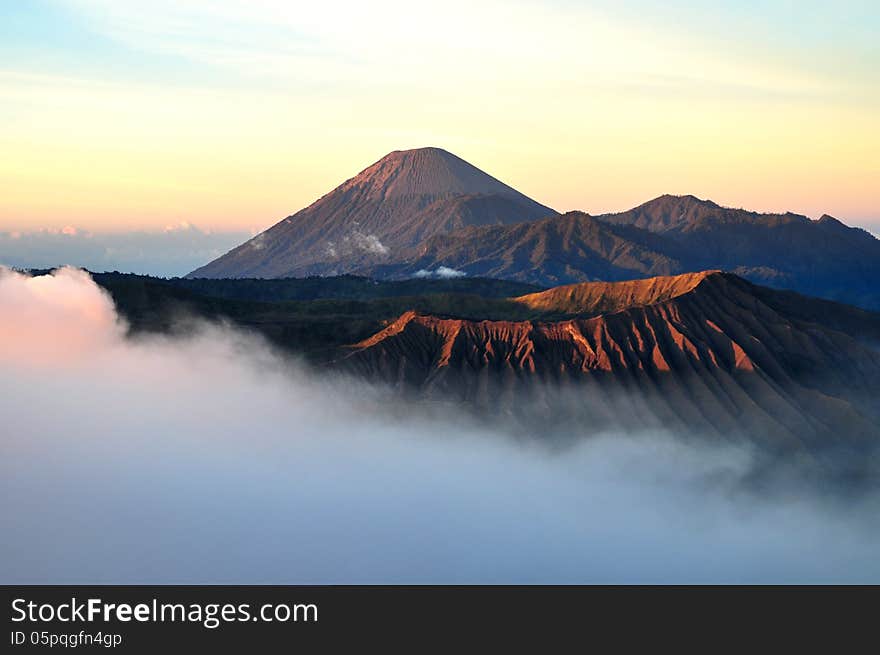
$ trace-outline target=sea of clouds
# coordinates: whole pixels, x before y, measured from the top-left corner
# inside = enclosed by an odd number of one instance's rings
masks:
[[[59,229],[44,229],[28,231],[0,231],[0,262],[16,268],[52,268],[65,265],[81,267],[97,272],[112,271],[129,272],[167,277],[182,276],[220,256],[251,237],[250,233],[242,231],[207,231],[185,222],[152,231],[94,232],[70,226]]]
[[[0,486],[0,583],[507,583],[880,582],[878,501],[870,494],[842,500],[805,487],[762,497],[736,483],[748,473],[752,458],[747,450],[682,445],[673,436],[655,433],[631,437],[609,434],[560,450],[509,436],[502,427],[483,428],[462,417],[400,405],[387,391],[349,379],[319,375],[297,361],[280,356],[252,336],[213,324],[185,337],[130,338],[109,297],[83,272],[67,268],[48,276],[28,277],[0,268]]]

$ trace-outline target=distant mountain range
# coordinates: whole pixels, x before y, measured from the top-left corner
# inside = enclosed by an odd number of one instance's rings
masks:
[[[394,151],[306,208],[189,275],[208,278],[291,277],[353,273],[388,279],[449,274],[494,277],[547,286],[598,280],[614,281],[715,269],[731,271],[751,281],[880,310],[880,241],[862,229],[852,228],[827,215],[815,221],[797,214],[765,214],[725,207],[691,196],[662,196],[626,212],[593,216],[580,212],[558,214],[442,149]]]

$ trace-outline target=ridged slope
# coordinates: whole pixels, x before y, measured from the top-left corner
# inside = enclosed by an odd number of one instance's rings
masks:
[[[592,282],[561,286],[544,291],[517,297],[516,302],[542,314],[560,314],[564,315],[585,314],[601,314],[617,312],[628,308],[653,304],[671,299],[690,292],[709,276],[719,273],[719,271],[705,271],[675,276],[663,276],[618,282]]]
[[[718,438],[747,438],[784,447],[856,444],[880,438],[880,408],[876,397],[880,384],[880,354],[865,341],[880,336],[880,317],[821,301],[811,316],[810,299],[802,298],[798,316],[787,315],[787,299],[727,273],[706,274],[612,286],[618,290],[595,287],[580,295],[570,288],[557,294],[526,296],[539,307],[557,309],[561,297],[567,310],[571,297],[592,311],[603,304],[613,311],[597,316],[556,321],[474,321],[406,313],[384,330],[356,346],[338,365],[357,374],[414,390],[423,398],[465,401],[515,415],[526,407],[549,422],[560,416],[580,415],[585,431],[622,427],[629,429],[662,428]],[[837,306],[842,316],[824,318]]]
[[[460,270],[472,276],[503,278],[549,286],[573,282],[599,279],[616,280],[674,273],[681,269],[679,262],[652,249],[650,243],[627,239],[616,234],[613,228],[582,212],[569,212],[565,214],[526,223],[469,227],[433,237],[402,254],[401,261],[368,269],[368,273],[379,276],[409,276],[420,270],[431,270],[444,266]]]
[[[396,257],[401,251],[431,236],[472,225],[525,221],[556,214],[553,210],[538,203],[447,151],[437,148],[423,148],[390,153],[306,208],[287,218],[218,259],[191,273],[189,277],[278,277],[344,273]]]

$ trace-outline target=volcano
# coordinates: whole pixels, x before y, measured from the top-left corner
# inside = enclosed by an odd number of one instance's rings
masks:
[[[389,280],[447,275],[498,278],[547,287],[595,280],[616,281],[717,269],[733,272],[753,282],[880,311],[880,241],[864,230],[850,227],[827,214],[816,220],[794,213],[763,213],[728,207],[690,195],[663,195],[625,212],[592,216],[579,210],[558,214],[440,147],[392,152],[309,206],[187,276],[191,278],[276,278],[354,274]]]
[[[531,199],[458,157],[440,148],[429,147],[392,152],[304,209],[290,216],[228,253],[192,273],[189,277],[222,278],[260,277],[292,277],[316,274],[340,274],[392,259],[400,252],[432,236],[471,226],[511,224],[555,215],[555,211]]]
[[[558,420],[576,420],[586,434],[607,429],[665,429],[717,440],[746,440],[786,450],[812,451],[857,447],[880,442],[880,405],[875,394],[880,387],[880,315],[847,306],[758,286],[730,273],[708,271],[622,282],[576,284],[509,299],[523,318],[515,320],[479,320],[407,311],[378,333],[352,346],[336,365],[357,375],[411,391],[416,399],[463,402],[487,412],[519,415],[522,421],[547,425]]]

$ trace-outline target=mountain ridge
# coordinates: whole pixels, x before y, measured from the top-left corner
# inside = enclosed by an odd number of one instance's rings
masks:
[[[445,150],[434,147],[391,152],[307,207],[290,216],[225,255],[192,272],[188,277],[293,277],[352,273],[382,279],[399,279],[445,270],[457,275],[500,278],[547,287],[596,280],[612,281],[711,269],[729,270],[754,282],[880,310],[880,241],[864,230],[848,226],[826,214],[816,220],[794,213],[762,213],[728,207],[690,195],[661,195],[628,211],[594,216],[580,211],[556,213]]]
[[[802,298],[797,312],[792,313],[784,292],[762,289],[734,275],[716,271],[642,282],[639,295],[630,293],[637,286],[627,282],[614,283],[615,292],[630,296],[627,302],[610,302],[610,311],[551,320],[480,320],[444,317],[408,311],[379,332],[354,345],[335,365],[340,369],[402,389],[411,389],[417,398],[469,403],[486,410],[549,420],[573,413],[584,421],[584,429],[671,429],[718,439],[743,438],[783,449],[857,447],[880,440],[880,405],[875,397],[880,380],[880,315]],[[854,315],[829,318],[829,311],[838,311]]]
[[[547,286],[595,280],[615,281],[712,269],[728,270],[757,283],[880,310],[880,241],[862,229],[849,227],[829,216],[815,221],[797,214],[764,214],[729,208],[687,196],[662,196],[631,211],[618,214],[593,216],[575,211],[518,225],[495,225],[466,228],[430,238],[417,247],[404,251],[398,259],[364,269],[365,274],[388,278],[412,276],[416,271],[446,266],[470,275],[496,277]],[[660,208],[648,226],[644,208]]]
[[[572,211],[561,215],[507,226],[474,226],[431,237],[419,245],[403,252],[398,262],[384,263],[365,269],[366,274],[381,277],[410,276],[421,270],[428,270],[444,266],[472,275],[510,279],[547,286],[601,279],[616,280],[679,272],[680,264],[674,259],[651,248],[650,241],[657,238],[646,232],[642,241],[619,235],[614,226],[610,226],[584,212]]]
[[[515,301],[543,314],[578,315],[612,313],[633,307],[653,304],[672,299],[691,292],[711,276],[723,274],[718,270],[712,270],[671,276],[659,276],[651,278],[614,282],[591,282],[565,285],[516,297]]]

